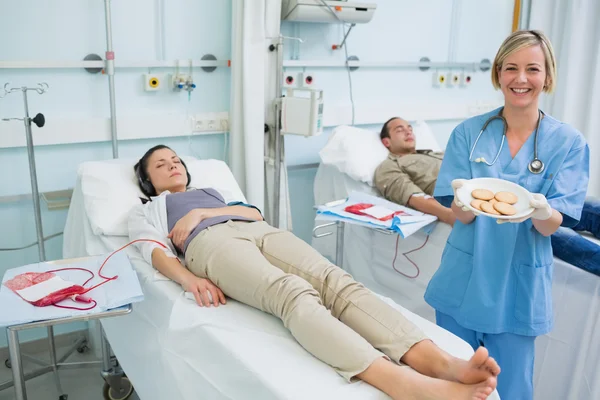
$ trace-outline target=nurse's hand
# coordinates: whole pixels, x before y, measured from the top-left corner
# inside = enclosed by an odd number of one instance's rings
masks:
[[[458,189],[459,189],[463,186],[466,181],[465,179],[454,179],[451,183],[452,189],[453,187],[454,200],[453,200],[456,205],[464,211],[467,211],[462,203],[459,201],[456,193]]]
[[[481,213],[475,212],[465,206],[458,198],[456,192],[459,189],[466,183],[466,179],[456,179],[451,182],[451,183],[454,193],[454,202],[462,211],[469,212],[473,213],[476,216],[480,214]]]
[[[548,203],[546,198],[544,195],[537,193],[533,193],[532,198],[530,202],[530,206],[534,208],[534,211],[530,214],[524,217],[516,219],[508,220],[497,220],[497,223],[500,224],[507,222],[514,223],[520,223],[525,221],[528,219],[543,220],[547,220],[552,217],[553,214],[552,209]]]

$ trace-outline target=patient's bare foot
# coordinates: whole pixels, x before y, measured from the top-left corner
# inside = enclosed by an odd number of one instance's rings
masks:
[[[496,389],[497,381],[495,377],[490,377],[476,384],[469,385],[425,376],[411,370],[404,372],[409,372],[409,378],[407,384],[403,386],[401,393],[394,393],[392,399],[403,400],[485,400]]]
[[[451,380],[467,384],[473,384],[481,382],[490,377],[494,377],[498,376],[500,372],[500,368],[496,361],[491,356],[490,358],[486,348],[480,346],[469,361],[465,361],[454,357],[450,362],[448,372],[439,378]]]

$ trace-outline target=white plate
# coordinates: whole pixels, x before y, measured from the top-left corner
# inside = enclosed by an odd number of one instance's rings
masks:
[[[509,181],[495,178],[474,178],[476,179],[467,180],[463,186],[457,190],[457,196],[459,200],[466,207],[471,210],[486,216],[497,219],[508,220],[521,218],[530,215],[534,210],[530,205],[532,197],[531,193],[526,189],[519,185]],[[513,206],[517,210],[516,214],[512,216],[500,215],[492,215],[476,209],[471,206],[471,202],[474,198],[470,195],[474,189],[487,189],[494,193],[502,191],[507,191],[513,193],[518,197],[518,201]]]

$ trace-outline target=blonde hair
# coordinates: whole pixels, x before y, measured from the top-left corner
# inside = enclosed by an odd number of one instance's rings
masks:
[[[546,80],[543,92],[552,93],[556,84],[556,64],[553,47],[550,41],[541,31],[535,30],[520,30],[513,33],[504,40],[497,53],[491,69],[491,73],[492,83],[495,89],[500,89],[500,85],[498,73],[507,57],[513,53],[524,48],[531,46],[539,45],[543,52],[545,57]]]

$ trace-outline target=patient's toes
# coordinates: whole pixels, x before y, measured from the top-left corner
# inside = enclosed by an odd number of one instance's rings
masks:
[[[495,376],[499,375],[501,371],[501,369],[497,362],[496,362],[494,358],[490,357],[486,360],[486,361],[484,365],[486,370],[487,370],[492,374]]]
[[[489,358],[488,350],[484,347],[479,347],[476,351],[475,353],[470,360],[469,363],[471,367],[479,367],[484,365]]]

